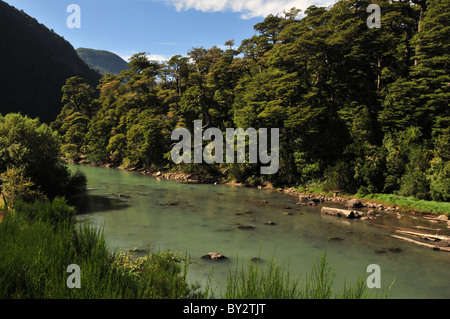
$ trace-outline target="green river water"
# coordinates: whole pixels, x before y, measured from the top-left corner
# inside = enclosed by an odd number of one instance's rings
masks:
[[[362,276],[367,278],[366,267],[370,264],[380,265],[382,288],[387,288],[395,278],[390,298],[450,298],[450,253],[435,251],[391,238],[392,232],[384,228],[374,227],[371,222],[344,219],[320,214],[320,205],[315,207],[297,206],[297,197],[274,191],[219,185],[186,184],[158,179],[137,173],[115,169],[70,165],[71,170],[78,169],[86,174],[88,181],[88,191],[79,200],[80,213],[77,218],[103,228],[110,247],[114,249],[139,249],[154,252],[169,249],[173,251],[189,254],[194,263],[189,266],[188,279],[195,282],[205,283],[213,270],[213,283],[223,287],[230,270],[234,272],[236,265],[246,265],[254,257],[260,257],[262,267],[273,256],[278,263],[289,267],[290,276],[303,278],[305,274],[311,271],[314,259],[320,258],[326,248],[328,258],[336,272],[335,291],[340,291],[345,280],[353,282]],[[398,219],[395,214],[387,214],[375,222],[409,227],[420,226],[443,229],[440,234],[449,234],[444,224],[435,224],[408,216]],[[228,257],[225,261],[208,261],[200,258],[210,252],[218,252]],[[238,229],[237,224],[255,226],[251,229]],[[268,220],[273,221],[277,225],[265,225]],[[393,252],[389,248],[400,248],[400,252]],[[327,241],[330,236],[341,239]],[[165,205],[168,201],[175,205]]]

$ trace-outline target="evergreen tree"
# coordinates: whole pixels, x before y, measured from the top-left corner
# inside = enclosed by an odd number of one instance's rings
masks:
[[[105,74],[99,86],[99,98],[94,98],[90,89],[78,79],[70,79],[64,88],[66,105],[54,125],[63,135],[64,151],[73,158],[86,156],[91,162],[157,169],[169,169],[176,165],[170,161],[171,133],[175,127],[185,127],[192,130],[194,120],[203,120],[204,129],[218,126],[222,131],[229,127],[280,128],[280,168],[275,176],[261,176],[257,165],[248,163],[207,166],[210,171],[241,180],[255,181],[268,180],[277,185],[320,185],[326,189],[336,188],[359,193],[385,192],[436,200],[449,200],[449,89],[449,0],[377,1],[382,11],[381,28],[368,28],[367,23],[369,0],[347,0],[338,2],[329,8],[310,6],[299,20],[300,10],[295,8],[278,15],[270,15],[254,26],[255,35],[245,40],[235,49],[235,40],[225,42],[225,48],[192,48],[186,56],[176,55],[164,64],[149,60],[147,52],[140,52],[132,57],[127,70],[118,75]],[[187,165],[176,169],[204,171],[204,166]]]

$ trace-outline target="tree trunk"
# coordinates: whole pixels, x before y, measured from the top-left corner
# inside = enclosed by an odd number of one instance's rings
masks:
[[[378,66],[377,83],[377,91],[380,91],[381,83],[381,60],[382,59],[378,58]]]
[[[7,213],[9,209],[7,201],[5,196],[2,192],[2,195],[4,203],[5,211],[2,217],[2,218],[6,217]]]

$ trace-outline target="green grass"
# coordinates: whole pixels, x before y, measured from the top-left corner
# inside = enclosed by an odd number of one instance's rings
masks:
[[[299,299],[298,280],[292,280],[287,269],[279,265],[272,259],[269,263],[265,271],[257,264],[250,263],[247,269],[236,267],[234,273],[230,270],[225,291],[220,296],[220,298],[227,299]]]
[[[177,259],[175,254],[168,252],[154,254],[143,259],[132,260],[131,257],[113,253],[109,250],[101,230],[89,226],[75,227],[73,221],[66,215],[71,209],[58,199],[50,203],[16,204],[14,211],[10,211],[0,224],[0,242],[2,243],[0,251],[0,298],[53,299],[79,298],[84,299],[147,298],[183,298],[193,295],[197,288],[187,283],[186,275],[181,266],[182,260]],[[70,274],[65,271],[70,264],[79,264],[81,271],[81,289],[68,289],[66,281]]]
[[[357,198],[367,200],[371,200],[378,203],[391,206],[397,206],[406,211],[411,210],[423,213],[442,214],[450,215],[450,202],[440,202],[428,200],[423,200],[412,197],[408,197],[391,194],[370,194],[366,195],[356,194],[340,194],[352,198]],[[300,186],[292,188],[299,192],[310,194],[318,194],[332,197],[334,193],[331,193],[317,185],[311,185],[311,187],[304,187]]]
[[[401,208],[408,210],[413,210],[421,212],[437,214],[445,214],[450,215],[450,202],[441,202],[422,200],[415,198],[411,197],[407,197],[389,194],[370,194],[363,196],[354,195],[354,197],[358,197],[362,199],[371,200],[381,203],[394,206],[398,206]]]
[[[370,293],[363,274],[354,284],[345,282],[343,290],[339,292],[332,291],[335,277],[335,272],[329,262],[325,251],[321,258],[315,261],[312,268],[311,273],[305,275],[303,282],[300,282],[300,278],[291,278],[288,267],[278,264],[274,258],[269,260],[264,270],[259,263],[249,263],[247,269],[236,267],[233,274],[230,270],[225,290],[220,294],[220,298],[229,299],[343,299],[388,298],[392,285],[380,293],[379,291],[374,295]]]

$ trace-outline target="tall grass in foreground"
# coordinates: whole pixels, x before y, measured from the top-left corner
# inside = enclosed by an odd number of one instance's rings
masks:
[[[294,279],[290,277],[289,270],[282,265],[277,264],[274,258],[269,260],[266,269],[262,269],[259,263],[252,263],[248,264],[247,269],[243,267],[239,270],[237,265],[233,274],[230,270],[225,290],[219,297],[229,299],[330,299],[334,298],[341,299],[387,298],[392,285],[380,293],[371,296],[363,275],[353,284],[345,282],[343,291],[336,293],[333,292],[333,286],[335,275],[327,258],[326,250],[319,260],[315,260],[310,274],[306,274],[304,281],[300,284],[300,278]]]
[[[215,298],[211,276],[203,289],[197,284],[189,284],[186,278],[190,261],[189,256],[165,251],[136,259],[132,251],[113,253],[108,249],[102,230],[89,226],[75,227],[73,217],[74,210],[61,199],[56,199],[51,202],[28,204],[16,203],[15,207],[0,223],[0,298],[53,299],[79,298],[84,299],[146,299]],[[358,298],[368,297],[366,285],[363,278],[354,285],[347,287],[339,294],[333,294],[332,289],[334,274],[324,254],[321,259],[314,263],[311,274],[307,275],[304,283],[299,286],[299,280],[290,278],[289,269],[276,263],[274,259],[270,260],[265,271],[261,268],[260,264],[249,264],[248,268],[239,270],[237,265],[234,273],[230,272],[226,289],[217,297],[229,299],[243,299]],[[65,283],[70,274],[65,271],[70,264],[77,264],[81,270],[81,289],[69,289]]]
[[[56,199],[52,202],[29,204],[17,203],[14,210],[9,212],[0,224],[0,298],[54,299],[77,298],[87,299],[142,298],[184,298],[195,291],[196,287],[186,284],[186,274],[182,274],[180,264],[170,252],[155,254],[143,259],[133,260],[129,257],[110,252],[101,230],[89,226],[75,227],[71,215],[71,208],[61,199]],[[81,271],[81,289],[68,289],[66,281],[70,274],[65,271],[70,264],[79,264]]]

